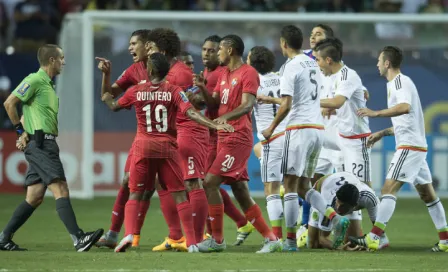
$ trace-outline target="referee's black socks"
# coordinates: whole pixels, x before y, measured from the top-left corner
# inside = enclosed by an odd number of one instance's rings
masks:
[[[71,235],[73,240],[75,240],[73,236],[77,237],[81,233],[82,233],[77,223],[75,215],[69,198],[63,197],[56,200],[56,209],[61,220],[64,224],[67,230],[70,234]]]
[[[8,223],[3,231],[0,235],[0,241],[6,241],[10,240],[12,236],[28,219],[32,214],[34,212],[35,208],[30,205],[29,203],[24,200],[21,204],[17,207]]]

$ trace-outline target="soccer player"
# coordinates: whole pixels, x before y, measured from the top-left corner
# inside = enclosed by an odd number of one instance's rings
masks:
[[[357,115],[357,110],[366,107],[366,100],[364,96],[364,89],[361,79],[357,73],[342,63],[342,42],[336,38],[328,38],[317,43],[314,49],[316,57],[316,61],[321,69],[324,75],[332,77],[330,92],[334,92],[334,98],[320,99],[320,106],[330,111],[337,110],[338,123],[339,143],[343,156],[345,170],[355,175],[363,182],[370,186],[371,178],[370,168],[371,164],[370,159],[370,154],[371,150],[367,145],[367,139],[371,132],[369,126],[369,121],[367,117],[361,117]]]
[[[193,71],[194,71],[194,60],[190,53],[185,51],[181,51],[179,56],[180,60],[186,65]]]
[[[283,154],[282,171],[284,178],[285,198],[284,207],[286,227],[295,233],[299,211],[298,202],[298,194],[320,212],[326,215],[336,225],[334,247],[338,247],[343,241],[349,222],[346,218],[339,216],[332,207],[327,207],[325,201],[318,191],[310,188],[310,180],[314,175],[315,166],[322,146],[322,134],[323,126],[318,97],[321,81],[318,64],[301,51],[303,36],[301,30],[295,26],[287,25],[281,31],[280,45],[284,56],[288,58],[280,71],[280,87],[281,103],[276,115],[269,127],[261,132],[266,139],[271,138],[275,130],[289,113],[286,131]],[[295,236],[289,235],[283,246],[284,251],[297,251],[297,245]]]
[[[362,233],[359,222],[363,219],[359,211],[362,209],[366,209],[373,224],[376,218],[379,201],[373,190],[369,186],[364,183],[360,182],[358,178],[349,172],[339,172],[334,174],[326,175],[317,181],[314,188],[321,193],[327,204],[333,207],[338,214],[347,216],[350,220],[350,224],[356,224],[356,233]],[[311,216],[309,221],[308,236],[308,248],[322,248],[333,249],[333,242],[330,237],[331,231],[333,227],[331,223],[324,215],[313,208],[311,212]],[[386,234],[381,237],[381,248],[387,247],[389,244]],[[357,249],[356,247],[350,250]]]
[[[417,88],[409,77],[401,73],[400,69],[403,58],[402,52],[399,48],[392,46],[386,46],[379,55],[377,65],[380,75],[387,79],[387,97],[388,109],[376,111],[364,108],[358,110],[359,116],[378,117],[391,117],[393,127],[372,134],[368,139],[368,144],[372,145],[385,136],[395,135],[396,145],[396,151],[392,159],[382,190],[382,197],[375,224],[370,233],[363,237],[350,237],[350,241],[356,244],[361,245],[373,250],[379,249],[379,238],[383,233],[394,212],[396,203],[397,193],[405,183],[412,183],[425,203],[439,235],[439,241],[431,250],[437,252],[448,252],[448,229],[444,207],[433,189],[431,174],[426,159],[427,144],[425,135],[424,118]]]
[[[213,91],[218,83],[218,80],[222,73],[226,70],[226,66],[221,66],[219,62],[218,53],[221,37],[214,35],[205,38],[202,48],[202,58],[205,69],[204,69],[203,74],[206,88],[212,96]],[[247,221],[245,217],[235,205],[226,190],[220,187],[220,192],[223,199],[225,214],[231,218],[237,224],[237,237],[236,242],[232,245],[241,245],[248,237],[252,233],[254,229],[253,225]],[[207,161],[207,171],[211,166],[216,158],[218,137],[216,130],[210,130],[209,139]],[[218,114],[217,110],[211,110],[207,109],[205,114],[209,119],[213,120],[217,118]],[[207,235],[211,236],[211,225],[210,216],[207,219]]]
[[[149,57],[147,65],[148,75],[150,82],[135,86],[128,90],[123,97],[115,101],[110,93],[105,93],[102,98],[111,110],[116,111],[125,108],[135,107],[138,124],[137,134],[133,144],[133,162],[130,169],[130,177],[129,186],[131,194],[125,209],[125,236],[116,248],[114,252],[123,252],[132,245],[133,237],[138,211],[139,202],[145,189],[153,187],[155,182],[155,175],[157,174],[160,185],[168,191],[173,197],[187,237],[186,241],[189,252],[198,252],[193,224],[192,208],[187,198],[183,182],[182,171],[179,163],[176,140],[176,116],[180,113],[184,114],[196,122],[212,129],[223,130],[230,132],[234,131],[232,126],[225,124],[217,124],[204,117],[193,108],[182,89],[174,85],[164,82],[165,77],[170,69],[170,65],[166,57],[160,53],[153,53]]]
[[[112,94],[115,98],[132,86],[145,83],[149,80],[147,75],[146,66],[146,62],[148,58],[149,43],[148,39],[150,30],[142,29],[134,31],[131,35],[128,49],[132,57],[134,63],[124,71],[114,84],[110,85],[111,62],[104,58],[96,58],[99,62],[98,67],[102,72],[102,95],[107,92]],[[115,248],[117,243],[119,233],[123,224],[124,218],[124,208],[129,198],[129,190],[128,186],[129,178],[129,171],[132,160],[132,146],[129,151],[124,170],[124,177],[113,207],[111,221],[111,225],[108,232],[107,231],[95,245],[99,247],[103,247]],[[138,246],[140,238],[140,231],[143,225],[145,217],[150,205],[150,199],[155,190],[145,192],[143,199],[140,203],[139,214],[137,221],[136,231],[134,237],[134,246]]]
[[[222,124],[227,123],[235,126],[235,133],[218,132],[218,146],[216,158],[206,176],[205,185],[209,207],[209,216],[213,218],[211,222],[213,236],[198,244],[199,250],[203,252],[217,252],[222,251],[227,247],[223,235],[223,221],[224,207],[219,188],[222,183],[229,184],[246,217],[262,235],[266,239],[263,248],[257,253],[267,253],[281,250],[281,243],[272,232],[263,218],[259,207],[250,196],[247,182],[248,178],[247,163],[252,149],[253,139],[251,119],[251,112],[254,105],[259,84],[259,76],[255,69],[242,61],[242,56],[244,52],[244,43],[238,35],[227,35],[221,40],[218,53],[220,64],[227,66],[225,71],[220,77],[212,96],[206,88],[203,77],[199,76],[196,82],[202,93],[208,107],[212,109],[218,109],[218,117],[215,121]]]
[[[201,241],[203,237],[206,219],[208,214],[206,202],[206,195],[201,182],[204,178],[206,170],[207,152],[209,129],[193,121],[185,114],[179,113],[177,116],[177,144],[178,142],[182,170],[186,187],[189,195],[189,199],[193,209],[196,240]],[[157,28],[152,30],[149,36],[149,54],[159,52],[164,54],[170,64],[170,69],[166,77],[167,82],[173,85],[181,87],[182,90],[186,90],[193,85],[193,74],[190,68],[175,57],[179,55],[181,45],[180,40],[176,32],[170,29],[162,28]],[[153,248],[153,251],[162,251],[171,249],[171,245],[175,244],[177,249],[185,251],[187,250],[175,204],[171,196],[170,192],[157,185],[157,189],[161,204],[161,209],[169,229],[169,235],[165,239],[163,243]]]
[[[64,224],[73,241],[75,249],[79,252],[88,251],[103,234],[103,229],[85,233],[79,228],[69,197],[69,192],[62,163],[59,156],[59,149],[56,139],[58,135],[58,121],[57,117],[59,108],[58,98],[55,91],[53,78],[60,74],[65,64],[64,53],[58,45],[46,44],[38,49],[37,57],[40,65],[38,72],[29,74],[4,102],[4,106],[12,123],[15,127],[19,138],[17,146],[25,152],[25,157],[29,165],[25,181],[27,188],[26,199],[17,207],[8,223],[0,234],[0,250],[9,251],[21,251],[26,250],[13,242],[12,237],[15,233],[29,218],[42,202],[47,188],[52,192],[56,202],[56,210],[61,220]],[[16,108],[21,102],[23,106],[23,116],[25,121],[23,126]]]
[[[282,152],[284,144],[284,137],[287,120],[284,120],[275,130],[273,135],[269,139],[265,139],[261,132],[268,128],[277,113],[279,106],[278,104],[257,104],[254,105],[254,115],[257,127],[257,134],[262,146],[260,163],[261,165],[261,178],[263,183],[267,206],[267,210],[271,225],[274,233],[279,239],[283,238],[282,230],[283,214],[283,205],[280,196],[280,189],[283,178],[281,172]],[[280,78],[278,74],[273,72],[275,64],[275,56],[270,50],[262,46],[255,46],[249,52],[247,58],[247,64],[255,68],[259,74],[260,80],[260,86],[257,92],[257,97],[261,95],[280,98]],[[296,233],[288,230],[288,235],[296,236]]]

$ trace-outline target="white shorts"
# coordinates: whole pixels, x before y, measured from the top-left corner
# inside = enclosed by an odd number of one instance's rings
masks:
[[[325,129],[323,133],[323,148],[328,149],[335,151],[341,151],[339,139],[339,134],[337,128],[330,126],[325,126]]]
[[[349,172],[358,177],[360,181],[365,182],[371,182],[371,158],[371,149],[367,147],[367,137],[356,139],[351,139],[340,137],[339,139],[340,145],[342,148],[342,152],[344,160],[344,171]]]
[[[263,183],[268,182],[279,181],[283,181],[283,175],[281,174],[282,156],[285,136],[284,135],[277,138],[272,141],[262,145],[262,150],[260,159],[261,173],[261,178]]]
[[[402,182],[411,183],[415,185],[420,185],[432,183],[432,177],[426,159],[427,152],[418,151],[407,149],[398,149],[395,153],[390,164],[386,179],[397,180]]]
[[[282,170],[283,174],[293,175],[301,177],[313,178],[317,162],[322,145],[322,130],[310,128],[301,129],[289,130],[285,132],[285,140],[283,152]]]
[[[324,214],[319,213],[316,209],[312,207],[311,209],[309,222],[308,223],[309,226],[325,231],[329,232],[332,231],[333,227],[331,220],[330,220],[324,216]],[[359,211],[355,211],[345,216],[350,220],[362,221],[362,215],[361,210],[357,210]]]
[[[322,148],[318,159],[315,171],[315,173],[323,175],[327,175],[331,174],[335,172],[339,172],[343,171],[343,166],[344,162],[343,161],[342,152],[328,149],[326,148]]]

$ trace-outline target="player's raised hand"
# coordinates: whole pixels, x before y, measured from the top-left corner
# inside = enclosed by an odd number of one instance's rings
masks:
[[[358,108],[357,114],[358,116],[363,117],[377,117],[378,115],[379,114],[375,111],[371,110],[367,108],[360,108],[359,110]]]
[[[222,130],[226,132],[234,132],[234,127],[228,124],[220,124],[215,128],[218,130]]]
[[[111,63],[108,59],[100,57],[95,57],[95,60],[99,61],[98,65],[98,69],[102,71],[102,72],[106,74],[110,74],[111,68]]]
[[[196,86],[205,86],[205,79],[203,73],[203,71],[202,71],[198,74],[194,74],[193,77],[193,84]]]
[[[113,95],[108,92],[104,93],[102,96],[102,100],[103,102],[110,99],[113,99]]]
[[[373,147],[374,144],[378,141],[383,138],[383,134],[381,132],[377,132],[372,134],[368,137],[367,142],[367,147],[369,148]]]
[[[260,95],[255,99],[257,99],[257,103],[260,104],[272,104],[274,103],[271,97],[270,96]]]

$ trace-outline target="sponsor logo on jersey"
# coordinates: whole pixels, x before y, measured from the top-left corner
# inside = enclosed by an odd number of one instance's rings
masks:
[[[226,82],[227,81],[221,81],[220,85],[224,85]]]
[[[138,85],[143,84],[147,83],[146,82],[146,80],[141,80],[138,84]]]
[[[233,81],[231,83],[232,87],[236,85],[237,83],[237,79],[235,78],[231,80]]]

